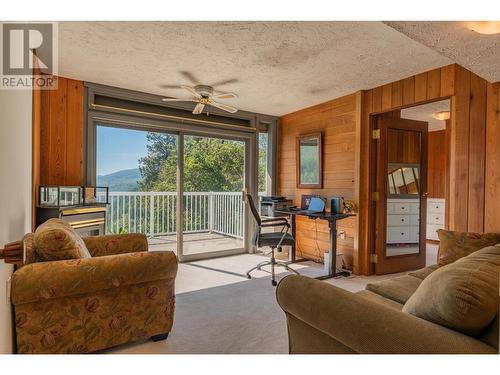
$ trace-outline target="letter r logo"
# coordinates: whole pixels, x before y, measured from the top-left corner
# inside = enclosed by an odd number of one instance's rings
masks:
[[[2,75],[31,75],[34,67],[39,68],[41,72],[52,75],[53,71],[54,54],[53,47],[53,25],[49,23],[2,23]]]

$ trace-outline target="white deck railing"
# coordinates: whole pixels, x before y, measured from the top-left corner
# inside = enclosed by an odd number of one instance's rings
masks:
[[[110,192],[106,227],[108,233],[117,233],[123,230],[128,233],[133,232],[145,233],[150,236],[171,235],[176,234],[176,214],[177,192]],[[184,233],[207,232],[213,232],[237,238],[243,238],[244,210],[241,192],[187,192],[183,194],[184,200]]]

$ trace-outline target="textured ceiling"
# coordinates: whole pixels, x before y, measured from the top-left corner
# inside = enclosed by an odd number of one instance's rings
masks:
[[[200,83],[209,84],[234,78],[238,81],[216,87],[221,90],[235,92],[239,98],[224,101],[241,109],[273,115],[282,115],[363,89],[367,89],[448,64],[452,61],[381,22],[61,22],[59,26],[59,75],[72,78],[166,96],[185,97],[187,92],[177,89],[162,89],[161,85],[193,84],[182,72],[190,72]]]
[[[445,121],[433,119],[432,115],[437,112],[450,111],[450,100],[444,100],[405,109],[401,110],[401,116],[402,118],[428,122],[429,126],[428,131],[435,131],[445,129]]]
[[[468,22],[460,22],[386,22],[386,24],[401,32],[424,45],[429,47],[487,80],[491,82],[495,82],[500,81],[500,34],[492,35],[485,35],[479,34],[469,28]]]

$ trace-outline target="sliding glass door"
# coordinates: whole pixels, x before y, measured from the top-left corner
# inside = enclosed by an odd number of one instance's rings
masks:
[[[182,168],[183,204],[182,259],[198,259],[215,256],[245,252],[245,211],[242,192],[245,186],[245,140],[239,140],[193,135],[183,135],[183,163]]]
[[[192,134],[163,132],[111,126],[100,122],[96,127],[96,185],[109,187],[110,197],[106,226],[107,234],[117,234],[137,232],[147,234],[151,250],[174,250],[181,261],[200,259],[217,256],[247,252],[246,233],[246,208],[244,204],[242,191],[248,186],[250,139],[234,137],[228,138]]]

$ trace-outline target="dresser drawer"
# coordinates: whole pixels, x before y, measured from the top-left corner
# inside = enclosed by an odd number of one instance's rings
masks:
[[[445,221],[444,214],[440,213],[435,213],[429,212],[427,215],[427,223],[430,224],[434,224],[436,225],[443,226]]]
[[[444,214],[445,210],[445,206],[444,201],[428,201],[427,204],[427,209],[429,213],[440,213]]]
[[[390,226],[405,226],[410,225],[410,215],[401,215],[393,214],[387,216],[387,225]]]
[[[411,205],[414,203],[410,203],[399,202],[395,203],[394,204],[394,211],[392,211],[396,214],[407,214],[411,213]]]
[[[389,243],[408,242],[410,237],[410,228],[408,227],[388,227],[387,230],[387,243]]]

